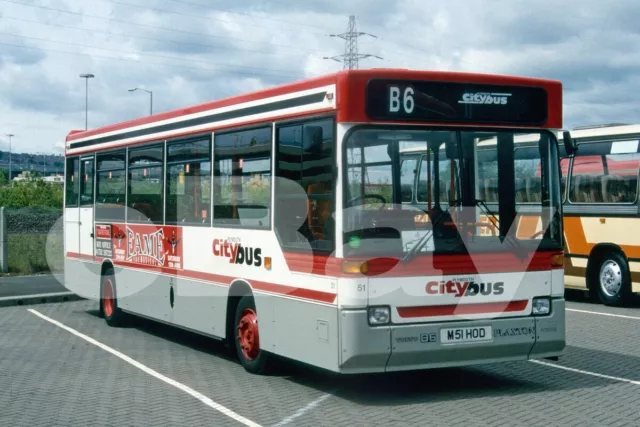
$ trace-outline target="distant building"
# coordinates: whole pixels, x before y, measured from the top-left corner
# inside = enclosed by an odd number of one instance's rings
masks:
[[[32,179],[40,179],[48,183],[53,183],[62,185],[64,184],[64,180],[62,175],[58,174],[50,176],[40,177],[32,177],[31,172],[29,171],[22,171],[19,175],[13,178],[13,181],[26,181]]]
[[[57,175],[53,176],[48,176],[44,177],[44,181],[50,183],[54,183],[62,185],[64,184],[63,176],[61,175]]]

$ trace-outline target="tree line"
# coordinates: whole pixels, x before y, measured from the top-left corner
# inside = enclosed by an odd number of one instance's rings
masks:
[[[29,179],[22,181],[14,181],[12,185],[10,184],[7,171],[0,168],[0,206],[7,208],[49,208],[62,209],[63,205],[63,186],[59,184],[47,183],[37,176],[33,176]]]

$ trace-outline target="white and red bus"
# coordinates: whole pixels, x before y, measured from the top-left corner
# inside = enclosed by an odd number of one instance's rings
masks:
[[[562,83],[543,79],[460,73],[378,69],[346,71],[92,130],[71,132],[66,140],[65,227],[65,284],[71,291],[100,301],[100,310],[109,325],[119,325],[131,315],[140,316],[229,342],[245,369],[254,373],[264,372],[275,355],[341,373],[385,372],[561,356],[565,346],[562,220],[558,144],[553,130],[562,128]],[[523,218],[516,206],[517,161],[516,142],[520,137],[533,138],[540,167],[540,198],[526,207],[543,224],[527,233],[512,233]],[[411,163],[403,161],[408,146],[425,151]],[[489,160],[481,158],[479,148],[493,140]],[[408,185],[408,175],[424,170],[425,179]]]

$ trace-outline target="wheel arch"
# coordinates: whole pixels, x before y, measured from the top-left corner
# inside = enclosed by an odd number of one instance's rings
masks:
[[[601,260],[606,254],[614,252],[619,254],[627,263],[627,270],[628,268],[628,257],[621,247],[612,243],[602,243],[594,246],[589,254],[586,271],[586,281],[587,287],[590,292],[595,291],[593,281],[592,279],[595,269],[597,269]]]
[[[245,280],[237,279],[231,283],[227,297],[226,310],[226,314],[225,318],[226,322],[225,328],[226,336],[226,341],[232,345],[234,342],[234,331],[235,313],[240,300],[244,296],[249,295],[254,296],[253,289],[249,283]]]

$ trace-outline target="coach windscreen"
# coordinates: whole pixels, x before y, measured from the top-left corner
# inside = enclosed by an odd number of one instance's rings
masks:
[[[549,132],[446,130],[387,128],[358,128],[347,135],[344,154],[344,176],[345,187],[343,223],[345,255],[396,255],[413,251],[447,253],[459,253],[510,250],[554,250],[562,248],[561,202],[557,139]]]

